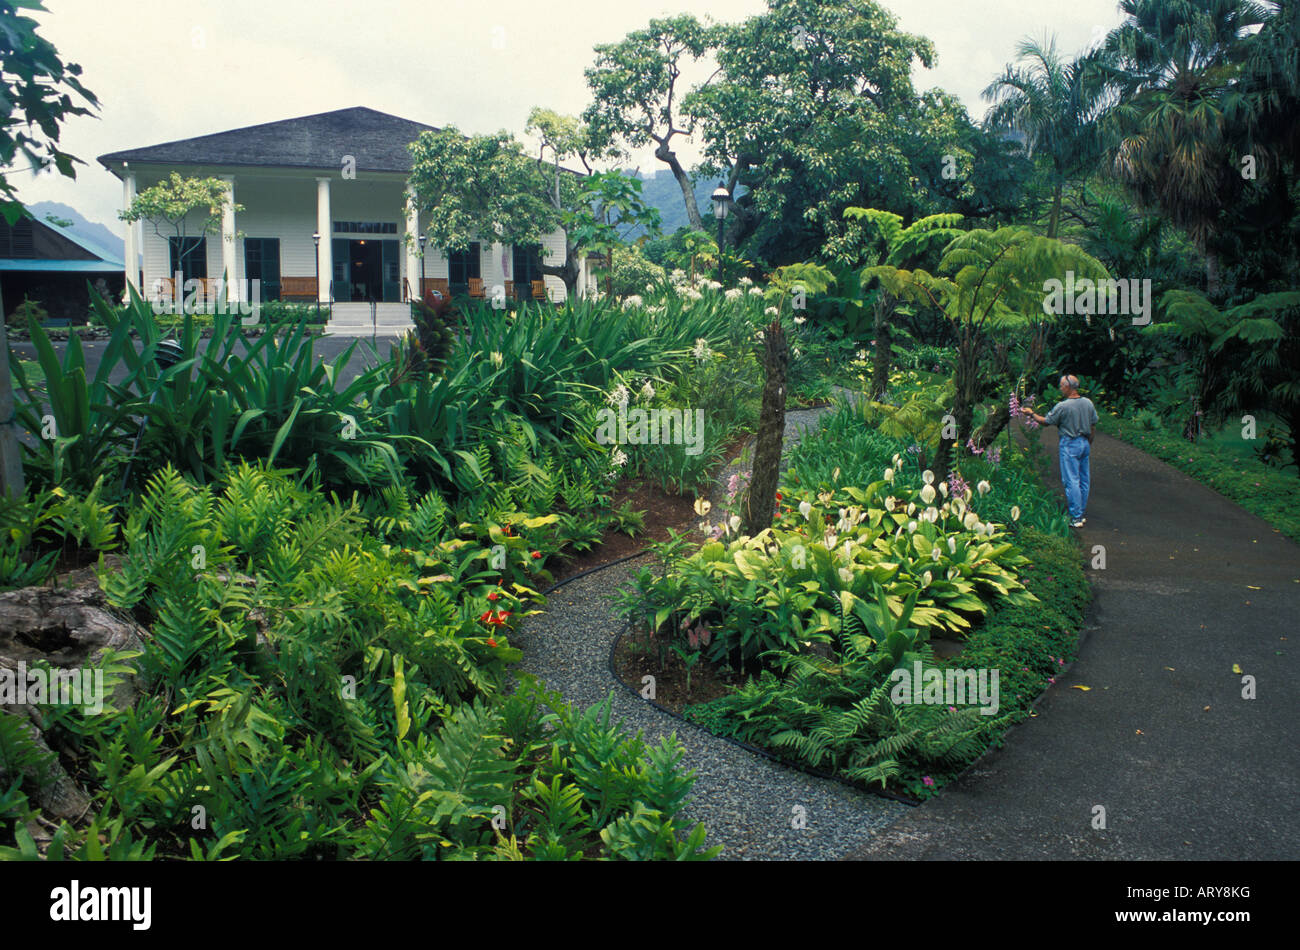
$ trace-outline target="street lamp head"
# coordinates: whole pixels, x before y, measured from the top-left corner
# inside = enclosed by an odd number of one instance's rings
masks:
[[[314,232],[312,236],[315,246],[319,247],[321,236],[319,232]]]
[[[716,218],[720,221],[726,218],[729,210],[729,206],[732,196],[721,181],[718,186],[712,194],[711,198],[714,203],[714,213]]]
[[[418,238],[418,244],[422,252],[425,246],[428,239],[426,234],[420,234]]]

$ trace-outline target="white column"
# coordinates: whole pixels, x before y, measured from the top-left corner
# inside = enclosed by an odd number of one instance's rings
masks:
[[[139,263],[139,255],[140,247],[137,239],[138,223],[126,223],[124,239],[124,271],[128,287],[134,287],[140,292]],[[124,199],[123,210],[129,209],[136,196],[137,190],[136,177],[134,173],[126,170],[124,165],[123,183],[124,187]],[[129,298],[129,288],[125,291]]]
[[[317,177],[317,232],[321,236],[317,253],[319,273],[318,292],[318,302],[329,305],[330,301],[330,287],[333,272],[332,249],[332,222],[330,206],[330,177]]]
[[[239,301],[239,289],[240,279],[237,269],[235,213],[234,208],[234,176],[222,176],[222,180],[226,183],[225,203],[223,205],[221,223],[221,239],[222,277],[225,281],[224,294],[226,301],[234,303]]]
[[[419,216],[414,190],[408,187],[406,191],[406,231],[407,235],[406,258],[406,277],[410,290],[411,299],[416,300],[422,299],[422,288],[420,284],[420,251],[418,243],[419,232]]]

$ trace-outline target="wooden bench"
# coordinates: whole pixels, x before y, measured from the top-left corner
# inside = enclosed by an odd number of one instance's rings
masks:
[[[473,298],[484,299],[486,294],[483,282],[481,278],[468,278],[469,297]]]
[[[281,276],[280,296],[282,300],[297,299],[304,298],[313,302],[318,298],[316,277],[295,277]]]
[[[448,279],[442,278],[423,278],[421,298],[430,291],[438,293],[444,297],[450,297],[449,283]]]
[[[173,277],[155,278],[149,288],[152,295],[156,297],[160,294],[167,299],[173,299],[175,294]],[[217,298],[219,278],[201,278],[203,290],[204,301]],[[189,296],[182,283],[182,296]]]

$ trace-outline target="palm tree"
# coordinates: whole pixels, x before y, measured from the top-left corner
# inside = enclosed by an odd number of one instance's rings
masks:
[[[1220,290],[1220,263],[1214,244],[1218,214],[1241,186],[1242,179],[1233,157],[1233,137],[1253,123],[1259,104],[1240,81],[1250,33],[1269,18],[1268,8],[1251,0],[1122,0],[1120,8],[1128,18],[1106,38],[1106,59],[1097,69],[1120,100],[1106,118],[1114,134],[1113,168],[1146,205],[1157,207],[1178,226],[1185,228],[1205,258],[1207,291],[1214,297]]]
[[[1047,237],[1058,237],[1064,188],[1070,179],[1090,171],[1099,152],[1098,120],[1103,111],[1105,89],[1092,66],[1102,54],[1095,51],[1069,61],[1061,57],[1054,36],[1041,39],[1025,38],[1016,47],[1017,63],[1007,65],[1005,72],[982,91],[983,99],[993,103],[984,120],[988,129],[1016,131],[1026,137],[1026,148],[1031,157],[1044,157],[1051,169],[1053,195]]]

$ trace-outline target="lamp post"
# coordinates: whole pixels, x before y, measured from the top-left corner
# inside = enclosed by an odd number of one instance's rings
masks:
[[[421,233],[418,238],[418,242],[420,251],[420,284],[417,293],[417,299],[423,300],[425,273],[425,247],[427,240],[427,234]]]
[[[731,196],[723,183],[720,183],[711,196],[714,206],[714,212],[717,223],[717,244],[718,252],[717,280],[720,285],[723,279],[723,262],[722,258],[723,242],[723,225],[728,213]]]
[[[316,299],[316,323],[319,324],[320,308],[320,270],[319,247],[321,236],[319,232],[314,232],[312,236],[315,248],[315,269],[317,290]]]

